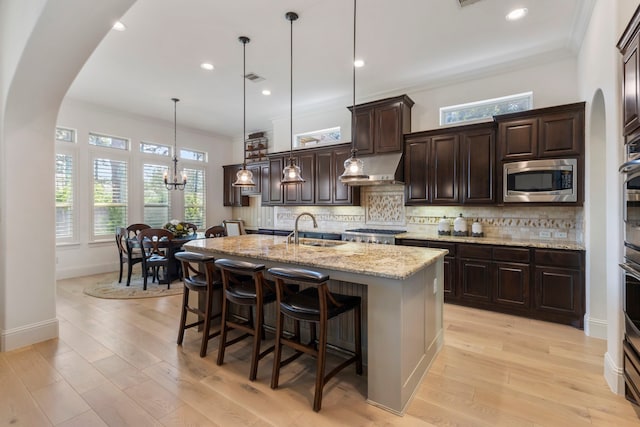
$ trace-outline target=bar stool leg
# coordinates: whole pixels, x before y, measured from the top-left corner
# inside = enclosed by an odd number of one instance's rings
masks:
[[[263,334],[263,305],[259,303],[255,307],[256,312],[255,317],[253,345],[250,374],[249,378],[252,382],[256,379],[257,375],[257,371],[260,352],[260,347],[261,341]]]
[[[211,319],[213,307],[213,292],[210,288],[206,292],[206,297],[207,303],[205,310],[205,316],[202,334],[202,338],[200,354],[201,357],[205,357],[207,352],[208,342],[210,338],[210,333]]]
[[[183,293],[183,297],[181,310],[181,314],[180,327],[177,342],[178,345],[182,345],[184,336],[186,321],[187,313],[186,306],[188,302],[189,294],[189,289],[185,286]]]
[[[272,389],[276,389],[278,387],[280,366],[281,364],[282,346],[281,339],[283,327],[284,319],[284,315],[278,309],[277,315],[276,326],[276,330],[274,350],[274,359],[272,372],[271,387]],[[299,335],[299,322],[296,322],[298,333]]]
[[[321,317],[319,324],[319,331],[317,359],[316,377],[313,410],[317,412],[321,409],[323,390],[325,379],[326,350],[327,340],[327,320]]]
[[[226,321],[228,314],[229,309],[229,305],[226,298],[223,296],[222,300],[221,327],[219,346],[217,361],[217,365],[222,365],[224,360],[224,356],[226,345],[227,336],[228,328]]]

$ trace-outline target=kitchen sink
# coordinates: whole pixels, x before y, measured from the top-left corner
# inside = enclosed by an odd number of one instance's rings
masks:
[[[346,243],[348,243],[347,242],[335,240],[305,240],[301,239],[300,242],[301,245],[309,246],[322,247],[333,247],[342,245]]]

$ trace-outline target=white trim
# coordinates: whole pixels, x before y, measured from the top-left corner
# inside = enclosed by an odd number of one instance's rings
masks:
[[[59,322],[57,318],[47,320],[0,332],[0,352],[4,352],[23,347],[51,339],[59,337]]]
[[[82,265],[82,266],[56,270],[56,280],[72,278],[92,275],[106,273],[115,272],[119,272],[119,266],[117,262],[109,262],[109,263],[86,265]],[[126,275],[126,268],[123,274]],[[134,266],[134,275],[136,272]]]
[[[606,340],[607,338],[607,321],[602,319],[591,318],[586,314],[584,318],[584,323],[585,327],[584,329],[585,335],[595,338]]]
[[[607,383],[612,391],[617,394],[622,395],[624,394],[624,377],[623,368],[616,365],[609,352],[606,352],[604,359],[604,376]]]

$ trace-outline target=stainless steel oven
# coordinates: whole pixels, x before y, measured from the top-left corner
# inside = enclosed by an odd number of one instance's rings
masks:
[[[540,202],[576,202],[578,194],[577,188],[578,182],[578,160],[573,158],[565,159],[551,159],[511,162],[503,164],[503,199],[505,203]]]
[[[623,198],[624,243],[624,250],[625,264],[631,269],[639,272],[640,278],[640,158],[626,163],[619,169],[624,173]]]

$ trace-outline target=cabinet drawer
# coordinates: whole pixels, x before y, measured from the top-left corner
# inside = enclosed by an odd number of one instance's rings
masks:
[[[448,256],[452,257],[456,255],[456,245],[455,243],[451,243],[436,241],[429,241],[428,243],[428,247],[432,248],[445,249],[449,251]]]
[[[459,244],[458,247],[458,256],[462,258],[471,258],[491,260],[492,256],[492,247],[485,245]]]
[[[521,248],[499,247],[493,247],[493,259],[497,261],[519,262],[526,263],[530,262],[530,253],[529,249]]]
[[[561,250],[535,249],[534,261],[538,265],[543,265],[556,266],[564,268],[576,268],[578,269],[582,267],[582,253],[577,251]]]

